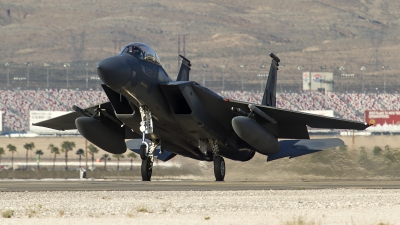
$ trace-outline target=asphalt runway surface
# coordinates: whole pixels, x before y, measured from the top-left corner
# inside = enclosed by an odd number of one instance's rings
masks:
[[[166,181],[149,181],[151,182],[120,180],[16,180],[0,180],[0,192],[29,192],[52,191],[208,191],[253,190],[297,190],[320,189],[400,189],[400,180],[321,180],[299,181],[227,181],[223,182],[207,181],[178,181],[174,180]]]

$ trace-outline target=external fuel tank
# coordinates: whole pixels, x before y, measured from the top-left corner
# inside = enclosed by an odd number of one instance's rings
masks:
[[[243,116],[237,116],[232,119],[232,126],[235,132],[239,137],[250,145],[258,152],[264,155],[273,154],[279,152],[279,143],[277,139],[274,135],[261,125],[255,121],[247,117]]]

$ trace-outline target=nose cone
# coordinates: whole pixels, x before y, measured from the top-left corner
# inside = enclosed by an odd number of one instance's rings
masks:
[[[128,81],[131,73],[131,69],[129,64],[125,58],[125,57],[120,55],[118,56],[114,56],[103,60],[98,63],[97,72],[100,79],[107,85],[113,88],[119,88],[125,85]]]

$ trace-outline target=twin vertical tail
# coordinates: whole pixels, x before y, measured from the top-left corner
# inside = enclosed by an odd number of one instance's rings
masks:
[[[176,80],[177,81],[189,81],[189,73],[191,69],[190,67],[191,67],[190,61],[183,56],[181,55],[179,56],[183,59],[181,65],[178,76]]]
[[[274,53],[270,53],[269,55],[272,59],[271,65],[265,90],[261,104],[262,105],[264,105],[272,107],[276,107],[276,93],[277,77],[277,73],[279,65],[280,60]]]

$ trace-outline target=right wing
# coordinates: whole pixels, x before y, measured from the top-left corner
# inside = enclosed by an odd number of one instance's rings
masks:
[[[61,116],[33,124],[32,125],[50,128],[52,129],[59,130],[63,131],[68,130],[76,129],[75,123],[75,119],[79,117],[84,116],[83,115],[77,112],[72,112]],[[95,113],[95,109],[98,108],[105,109],[109,114],[113,115],[114,113],[113,108],[110,102],[106,102],[97,105],[86,108],[86,110],[93,114]]]

